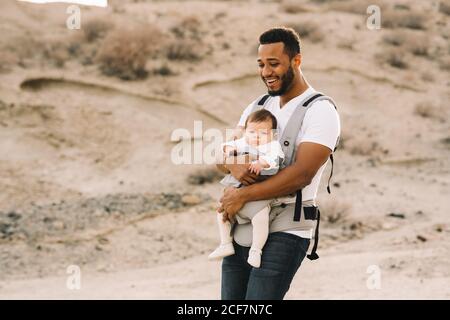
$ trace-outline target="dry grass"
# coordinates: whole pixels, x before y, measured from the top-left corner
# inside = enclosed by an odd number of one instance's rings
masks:
[[[289,27],[293,28],[300,36],[301,39],[307,39],[314,43],[317,43],[322,41],[325,37],[324,33],[320,30],[320,26],[316,23],[312,21],[305,21],[298,23],[289,25]]]
[[[148,73],[145,67],[148,58],[157,54],[164,38],[162,32],[154,26],[149,25],[126,29],[116,29],[109,34],[102,43],[95,60],[99,63],[102,73],[109,76],[115,76],[125,80],[133,80],[146,77]]]

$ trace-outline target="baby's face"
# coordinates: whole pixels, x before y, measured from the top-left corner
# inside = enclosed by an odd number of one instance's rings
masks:
[[[274,135],[272,127],[272,123],[271,120],[260,122],[248,122],[245,131],[245,137],[248,144],[252,146],[256,146],[266,144],[272,141]]]

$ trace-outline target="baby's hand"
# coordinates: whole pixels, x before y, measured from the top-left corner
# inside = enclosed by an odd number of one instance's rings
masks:
[[[261,164],[257,161],[255,161],[251,163],[249,167],[250,172],[255,174],[259,175],[261,171],[263,168]]]

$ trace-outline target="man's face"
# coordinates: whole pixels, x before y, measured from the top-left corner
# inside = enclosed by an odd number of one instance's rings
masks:
[[[258,51],[258,63],[261,77],[268,89],[268,93],[272,96],[284,95],[291,87],[295,76],[294,71],[291,65],[291,60],[288,55],[284,51],[284,44],[281,42],[276,43],[260,45]]]

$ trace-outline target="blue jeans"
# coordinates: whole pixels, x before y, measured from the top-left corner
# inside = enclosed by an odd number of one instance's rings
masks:
[[[310,239],[306,239],[295,235],[283,232],[270,233],[267,241],[262,251],[261,268],[254,268],[248,264],[247,260],[250,248],[241,246],[234,241],[235,254],[224,258],[222,264],[221,300],[282,300],[287,292],[294,276],[306,255],[310,243]]]

